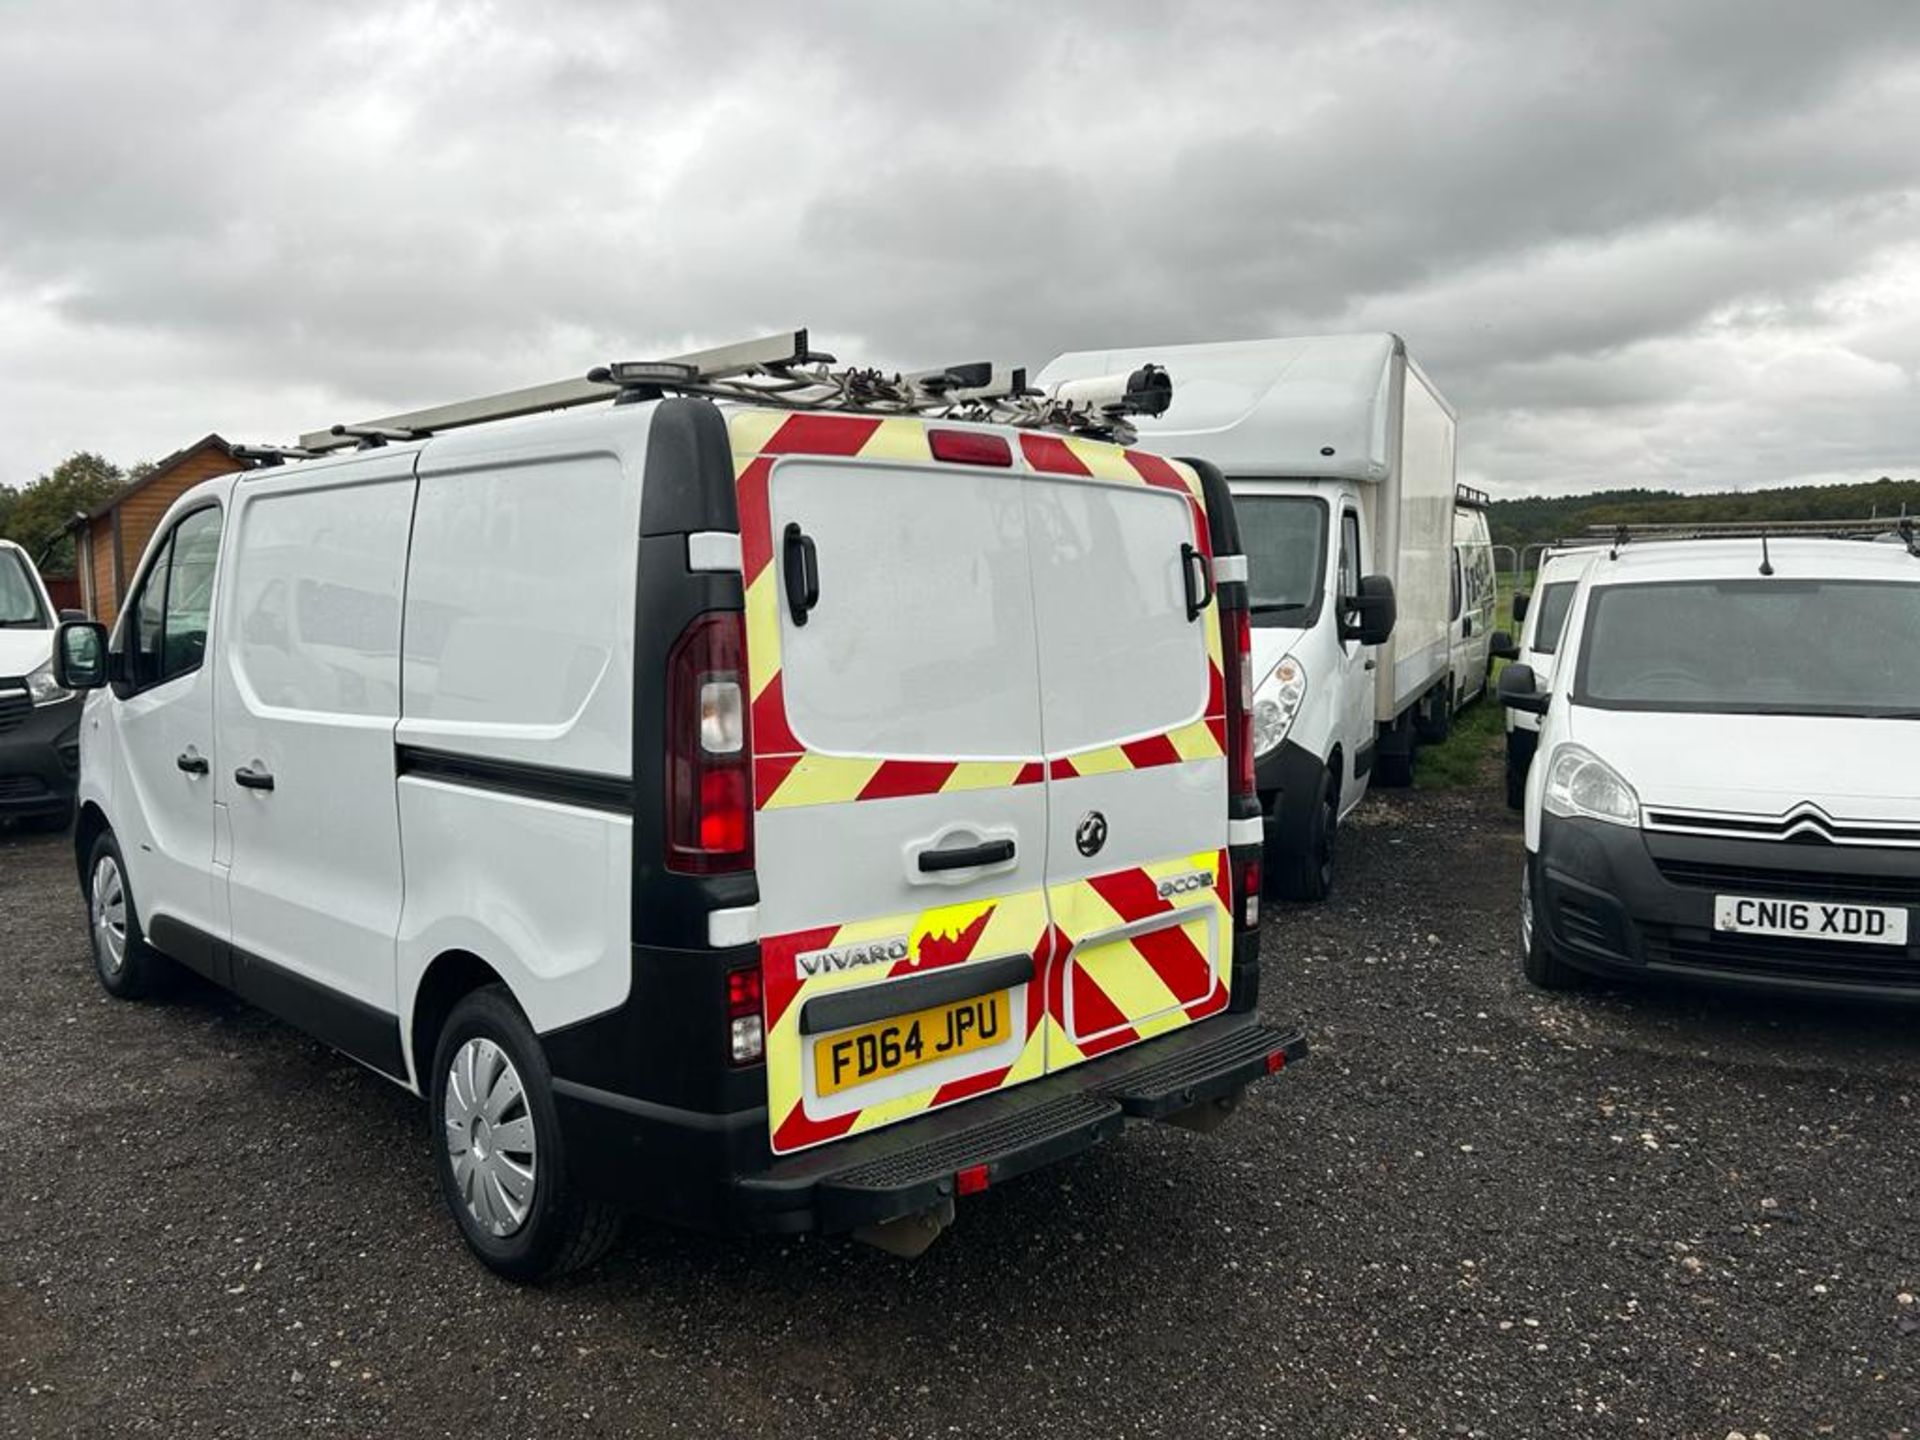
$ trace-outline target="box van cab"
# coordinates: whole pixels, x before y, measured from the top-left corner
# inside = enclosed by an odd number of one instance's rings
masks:
[[[81,709],[77,694],[56,682],[52,662],[56,612],[35,565],[21,546],[0,538],[0,820],[13,819],[35,829],[64,830],[71,814],[78,761],[78,727]]]
[[[1516,593],[1513,604],[1514,618],[1523,625],[1518,643],[1505,631],[1494,636],[1494,655],[1530,666],[1540,689],[1550,689],[1560,640],[1580,579],[1597,552],[1593,547],[1544,551],[1539,562],[1533,591]],[[1514,811],[1523,808],[1527,773],[1537,746],[1540,717],[1524,710],[1507,708],[1504,713],[1506,744],[1505,780],[1507,803]]]
[[[1920,786],[1912,760],[1920,733],[1920,671],[1907,661],[1920,628],[1920,547],[1751,535],[1738,538],[1624,544],[1591,560],[1574,593],[1550,687],[1523,663],[1503,671],[1500,694],[1507,705],[1542,716],[1538,753],[1527,781],[1520,926],[1526,977],[1543,988],[1569,987],[1586,975],[1676,979],[1756,990],[1920,1000]]]
[[[150,546],[115,634],[69,626],[60,651],[72,685],[89,684],[77,845],[101,982],[117,996],[149,991],[167,960],[199,971],[430,1100],[441,1189],[470,1247],[505,1275],[540,1277],[599,1254],[623,1209],[724,1230],[857,1232],[893,1249],[918,1250],[952,1217],[954,1200],[1107,1139],[1132,1117],[1209,1125],[1304,1044],[1257,1019],[1257,824],[1244,736],[1245,621],[1231,508],[1217,475],[1065,431],[845,406],[857,378],[808,368],[802,331],[768,401],[731,365],[634,366],[639,379],[533,391],[345,431],[348,448],[213,480],[181,497]]]
[[[1396,335],[1364,334],[1271,339],[1071,353],[1049,362],[1037,383],[1053,391],[1163,360],[1177,389],[1160,412],[1138,421],[1139,444],[1162,454],[1205,457],[1227,475],[1246,542],[1251,584],[1258,787],[1267,828],[1269,883],[1283,899],[1321,900],[1331,887],[1338,826],[1374,784],[1411,784],[1418,738],[1445,736],[1455,702],[1451,569],[1456,550],[1455,414]]]

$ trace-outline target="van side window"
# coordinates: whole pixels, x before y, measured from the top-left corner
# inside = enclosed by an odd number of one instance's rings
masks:
[[[1337,596],[1342,602],[1357,596],[1360,564],[1360,532],[1358,514],[1349,508],[1342,515],[1337,584]]]
[[[129,678],[136,688],[153,685],[199,668],[204,655],[222,520],[218,507],[207,507],[182,519],[164,540],[131,608],[127,644]]]
[[[127,640],[128,679],[137,688],[157,683],[160,676],[160,652],[167,581],[170,567],[173,536],[171,532],[162,543],[134,601],[128,608],[130,619]]]
[[[221,510],[210,506],[183,519],[174,532],[162,639],[160,679],[165,680],[198,668],[204,658],[221,530]]]

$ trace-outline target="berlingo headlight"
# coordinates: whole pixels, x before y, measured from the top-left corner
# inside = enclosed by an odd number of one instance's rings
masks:
[[[1547,812],[1562,817],[1581,816],[1621,825],[1638,827],[1641,807],[1635,790],[1613,769],[1592,752],[1577,744],[1563,743],[1553,753],[1543,792],[1543,803]]]
[[[52,662],[50,660],[25,676],[25,683],[32,705],[39,706],[54,704],[71,698],[74,692],[60,686],[54,676]]]
[[[1256,691],[1253,712],[1254,748],[1257,756],[1269,753],[1281,745],[1290,731],[1307,692],[1307,676],[1304,667],[1290,655],[1283,658]]]

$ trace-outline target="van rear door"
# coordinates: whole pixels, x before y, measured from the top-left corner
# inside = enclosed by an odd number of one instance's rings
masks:
[[[1044,883],[1049,845],[1027,488],[1008,437],[972,429],[960,433],[1006,455],[1005,463],[936,463],[920,420],[743,410],[729,416],[738,487],[746,601],[770,1133],[775,1153],[793,1152],[1045,1073],[1044,980],[1052,951]]]
[[[1049,973],[1047,1069],[1053,1071],[1217,1013],[1228,1005],[1232,951],[1232,881],[1228,861],[1229,799],[1220,607],[1214,600],[1209,529],[1199,477],[1186,465],[1105,444],[1027,433],[1021,450],[1037,474],[1026,488],[1042,687],[1042,730],[1049,774],[1048,893],[1056,943]]]

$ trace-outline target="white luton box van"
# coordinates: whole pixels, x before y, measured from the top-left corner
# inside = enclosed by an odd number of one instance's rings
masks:
[[[1164,453],[1201,456],[1221,468],[1231,486],[1250,569],[1259,793],[1267,825],[1272,884],[1287,898],[1320,899],[1331,885],[1336,825],[1363,796],[1371,780],[1403,785],[1411,780],[1417,726],[1436,738],[1445,733],[1453,704],[1451,572],[1456,547],[1455,414],[1393,334],[1364,334],[1083,352],[1059,356],[1038,377],[1041,387],[1054,387],[1162,361],[1177,389],[1163,413],[1139,421],[1139,445]]]
[[[800,335],[319,435],[181,497],[155,536],[114,634],[70,624],[58,646],[67,683],[95,688],[86,708],[76,845],[101,981],[119,996],[148,990],[168,961],[192,967],[431,1100],[442,1189],[472,1249],[504,1274],[538,1277],[594,1256],[623,1208],[722,1229],[855,1231],[902,1251],[923,1246],[952,1215],[953,1199],[1105,1139],[1131,1117],[1207,1124],[1304,1045],[1256,1018],[1258,816],[1243,712],[1246,621],[1230,504],[1217,474],[1083,436],[1101,417],[1034,405],[959,371],[907,382],[827,369]]]

